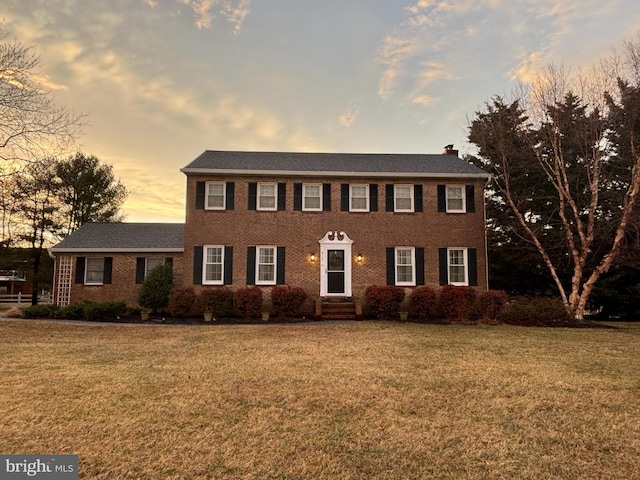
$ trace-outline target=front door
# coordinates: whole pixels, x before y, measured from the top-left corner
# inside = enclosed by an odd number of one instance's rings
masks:
[[[319,241],[320,247],[321,268],[320,285],[320,296],[351,297],[352,293],[352,282],[351,278],[352,270],[352,242],[344,232],[330,231]]]
[[[345,295],[345,253],[344,249],[331,249],[327,251],[327,293],[333,295]]]

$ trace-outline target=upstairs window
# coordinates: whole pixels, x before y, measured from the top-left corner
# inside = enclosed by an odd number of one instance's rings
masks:
[[[257,210],[268,210],[273,211],[277,210],[277,183],[258,183],[257,188],[257,193],[258,199]]]
[[[394,185],[394,211],[399,212],[414,212],[414,190],[413,185]]]
[[[322,184],[303,184],[303,204],[302,209],[306,211],[322,211]]]
[[[450,213],[465,213],[465,187],[460,185],[446,185],[446,211]]]
[[[365,184],[351,184],[350,187],[350,197],[349,210],[353,212],[365,212],[369,211],[369,186]]]
[[[225,210],[225,182],[206,182],[206,209],[217,210]]]

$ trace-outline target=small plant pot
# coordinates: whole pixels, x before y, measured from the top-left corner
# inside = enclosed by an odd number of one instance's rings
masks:
[[[140,311],[141,320],[143,321],[147,321],[149,320],[150,312],[142,311],[141,313]]]
[[[407,321],[408,317],[408,312],[406,311],[401,311],[399,312],[400,316],[400,320],[403,321]]]
[[[211,312],[204,312],[203,315],[205,321],[208,322],[212,321],[213,319],[213,313]]]
[[[262,320],[264,321],[268,321],[270,316],[270,313],[268,312],[262,312]]]

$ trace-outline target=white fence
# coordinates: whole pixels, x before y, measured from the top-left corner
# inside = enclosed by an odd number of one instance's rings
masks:
[[[26,304],[30,304],[32,295],[29,293],[20,293],[16,294],[0,294],[0,303],[5,303]],[[50,293],[44,292],[38,295],[38,303],[52,303],[52,298]]]

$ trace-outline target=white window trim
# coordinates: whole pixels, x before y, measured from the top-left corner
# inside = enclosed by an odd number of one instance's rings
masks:
[[[459,286],[469,286],[469,280],[468,267],[469,269],[468,260],[468,248],[464,247],[448,247],[447,250],[447,277],[450,285]],[[453,266],[450,262],[450,251],[454,250],[461,250],[463,253],[464,270],[464,274],[465,280],[462,282],[455,282],[451,281],[451,267]]]
[[[394,183],[394,212],[414,212],[415,208],[414,191],[414,186],[410,184],[401,184],[395,185]],[[397,195],[397,187],[405,187],[409,188],[410,194],[410,200],[411,206],[407,209],[402,209],[398,208],[397,203],[398,198]]]
[[[203,245],[202,276],[202,285],[224,285],[224,280],[225,248],[221,245]],[[208,257],[207,253],[210,248],[221,248],[221,280],[207,280],[206,275],[206,266],[208,265],[207,258]]]
[[[370,189],[369,184],[349,184],[349,212],[370,212]],[[357,209],[352,206],[353,194],[353,187],[365,187],[365,191],[366,207],[363,209]]]
[[[160,259],[162,264],[165,262],[164,257],[145,257],[145,270],[144,277],[145,279],[148,275],[150,271],[149,266],[149,260],[152,259]]]
[[[207,181],[205,184],[205,210],[226,210],[226,182]],[[223,194],[223,206],[209,206],[209,189],[210,185],[222,185]]]
[[[270,245],[257,245],[256,248],[255,275],[255,285],[275,285],[277,281],[277,277],[278,273],[277,270],[278,260],[277,256],[278,254],[278,250],[276,246]],[[259,279],[260,251],[261,249],[273,249],[273,280],[264,281]]]
[[[105,261],[105,257],[87,257],[85,261],[84,284],[87,285],[103,285],[104,283],[104,275]],[[88,270],[89,264],[89,260],[96,260],[94,259],[98,259],[102,260],[102,279],[98,282],[89,282],[87,279]]]
[[[394,266],[395,286],[416,286],[416,266],[415,251],[415,247],[394,247]],[[398,281],[398,268],[399,267],[397,254],[399,250],[410,250],[411,252],[412,281],[408,282]]]
[[[322,184],[316,183],[310,183],[308,184],[303,184],[302,191],[302,211],[323,211],[323,188]],[[319,195],[319,207],[315,208],[310,208],[305,205],[306,195],[306,187],[313,186],[318,187]]]
[[[466,213],[466,190],[465,185],[450,184],[445,186],[445,190],[446,210],[447,213]],[[450,208],[449,203],[449,196],[448,194],[449,188],[461,188],[461,195],[462,205],[461,209],[456,209]]]
[[[278,184],[275,182],[260,182],[257,184],[256,201],[256,209],[262,211],[276,211],[278,206]],[[265,186],[273,186],[274,196],[274,207],[260,207],[261,189]]]

